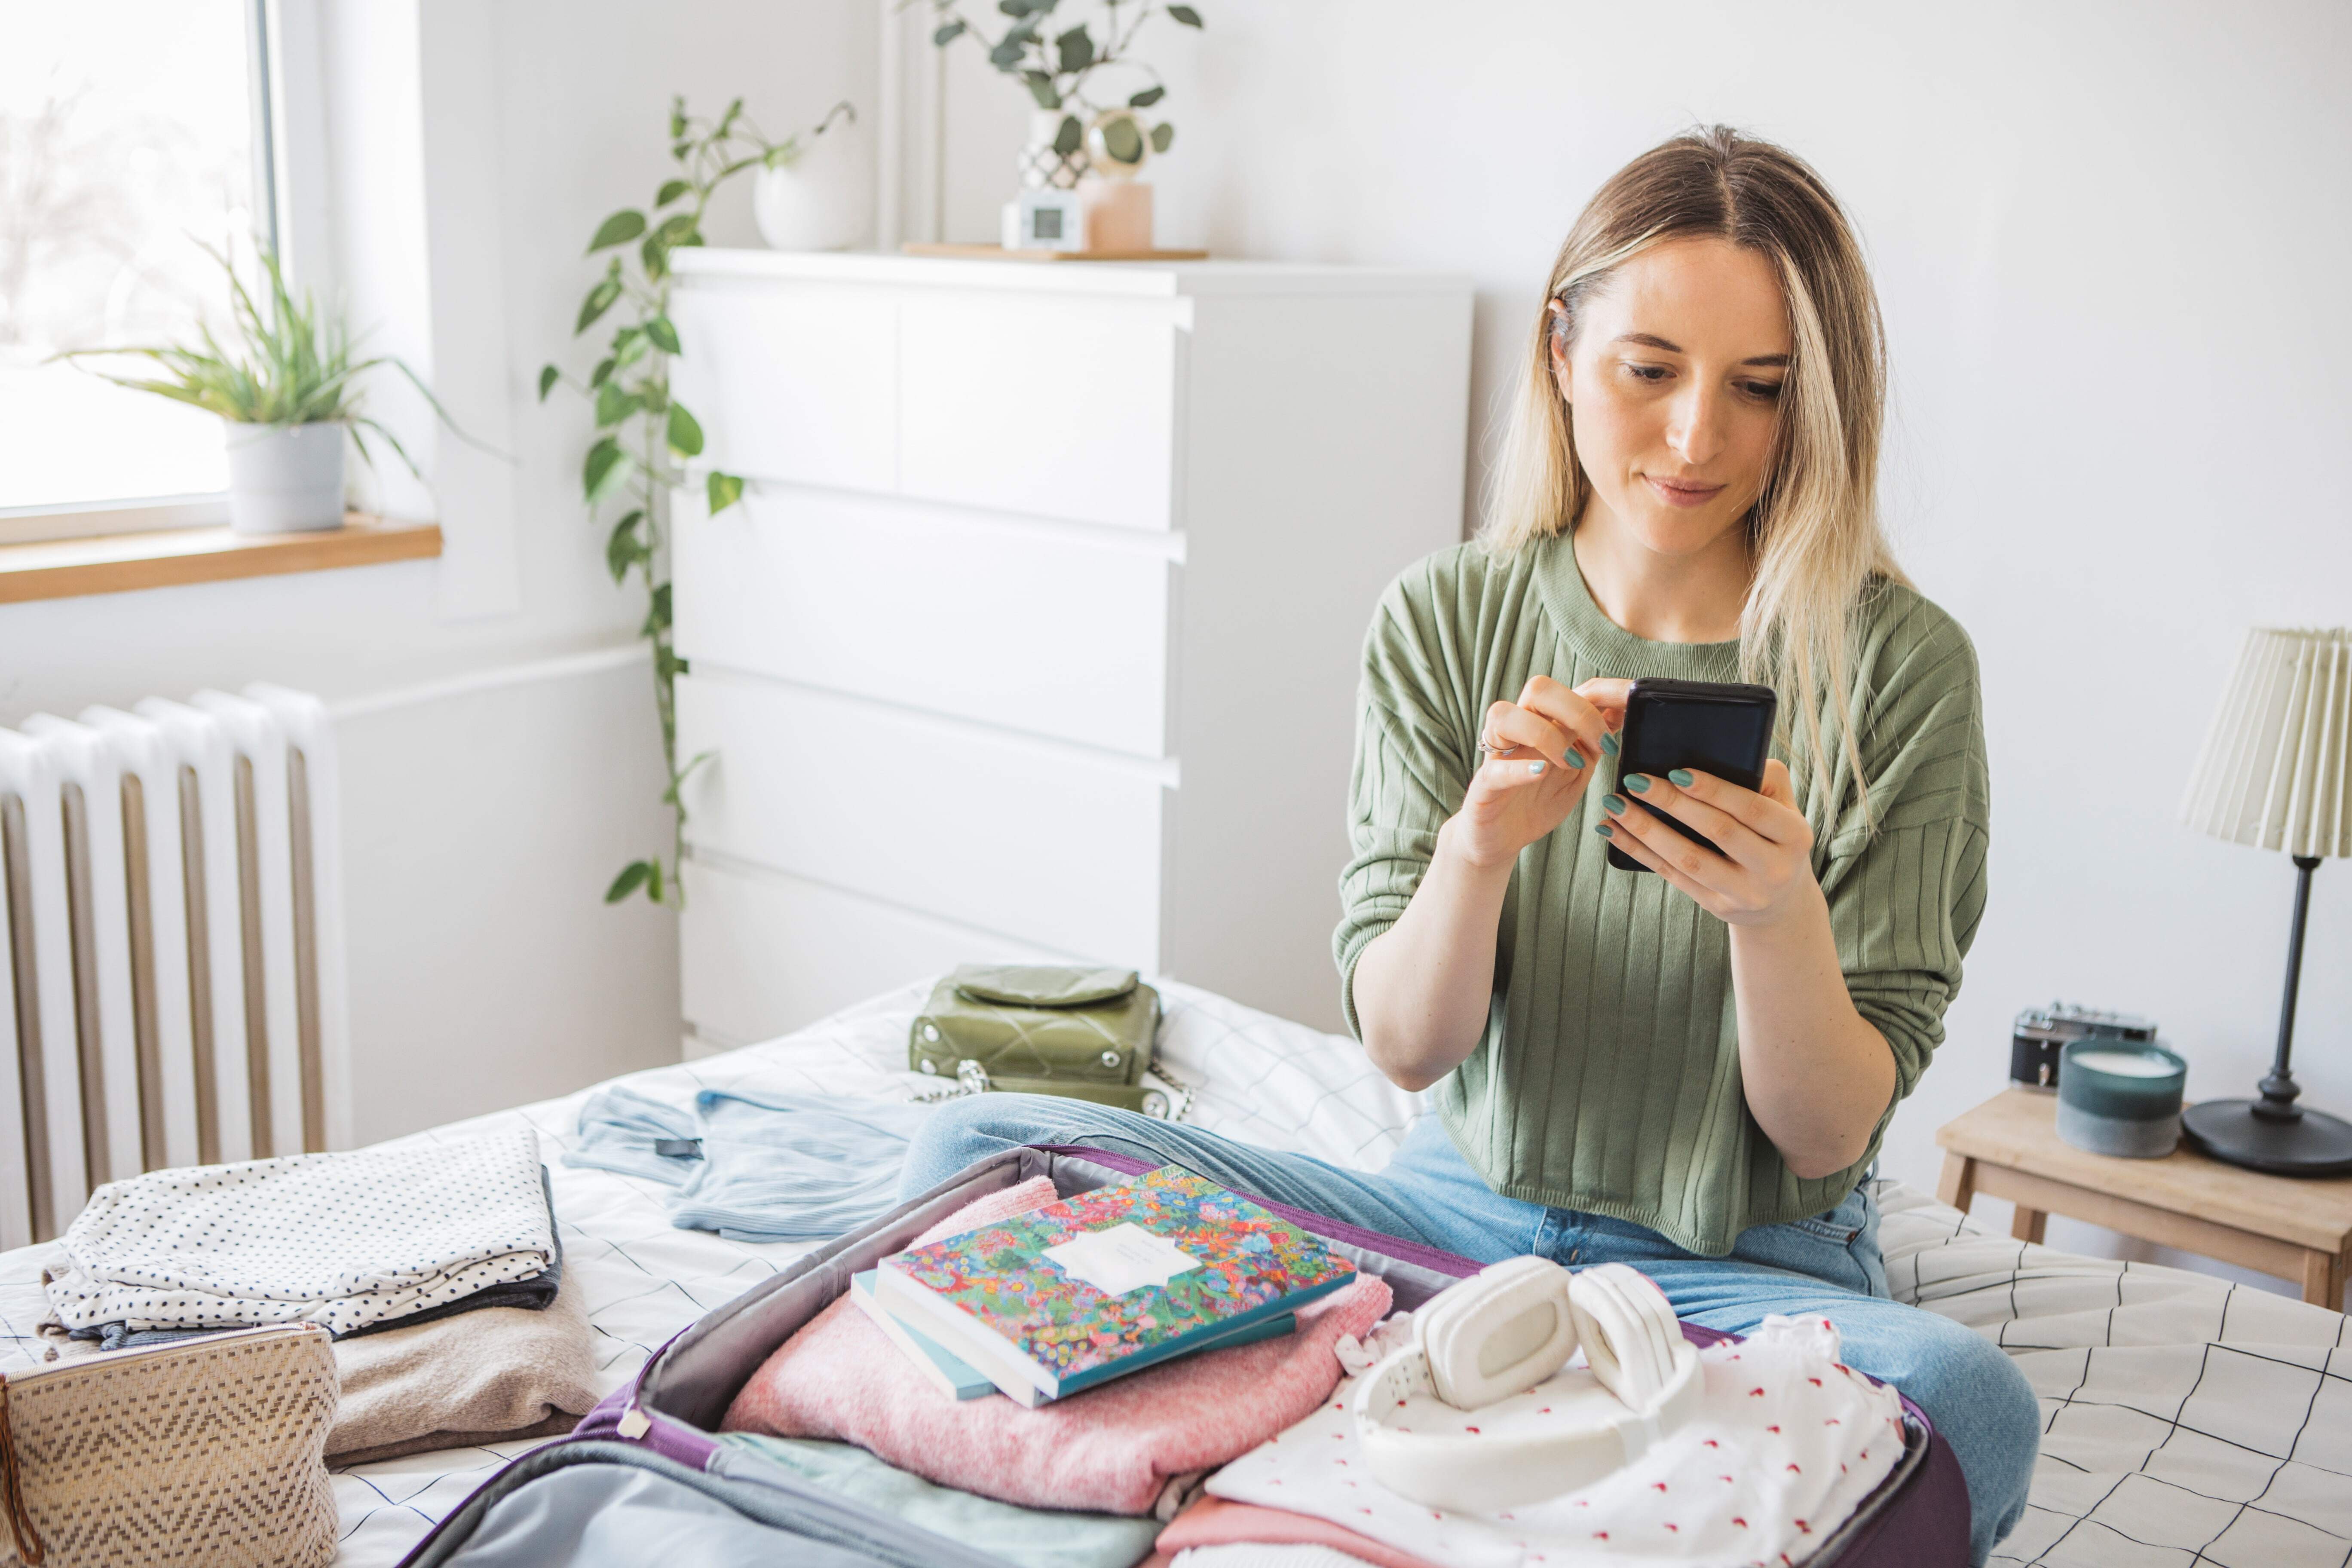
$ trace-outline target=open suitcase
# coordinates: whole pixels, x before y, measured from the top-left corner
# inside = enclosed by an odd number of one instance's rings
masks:
[[[607,1397],[568,1437],[517,1458],[448,1515],[404,1561],[403,1568],[635,1568],[653,1562],[703,1568],[1007,1568],[1006,1561],[820,1490],[759,1458],[715,1442],[711,1435],[735,1394],[773,1351],[877,1261],[971,1200],[1044,1173],[1065,1196],[1118,1181],[1150,1168],[1147,1162],[1091,1147],[1042,1146],[1011,1151],[982,1162],[700,1319],[646,1363],[633,1385]],[[1846,1568],[1931,1568],[1966,1563],[1969,1506],[1958,1461],[1921,1411],[1906,1399],[1906,1452],[1894,1471],[1810,1561]],[[1271,1203],[1266,1207],[1313,1233],[1392,1287],[1397,1310],[1409,1310],[1478,1268],[1473,1261]],[[1726,1336],[1685,1323],[1685,1336],[1704,1346]]]

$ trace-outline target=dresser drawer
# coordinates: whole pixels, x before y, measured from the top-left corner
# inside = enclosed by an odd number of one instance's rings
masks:
[[[705,673],[677,682],[679,755],[715,752],[685,788],[691,842],[721,854],[1087,958],[1158,971],[1163,787],[1152,766],[800,688]]]
[[[1148,757],[1164,754],[1171,563],[1152,542],[1094,531],[1031,523],[925,504],[768,486],[720,515],[681,514],[674,538],[678,649],[700,667],[720,666]]]
[[[676,290],[672,309],[684,351],[673,372],[678,395],[704,427],[706,461],[725,471],[754,477],[873,491],[895,489],[898,460],[898,305],[888,294],[819,285],[752,289],[705,284]]]
[[[685,1019],[709,1041],[736,1045],[763,1041],[794,1030],[851,1005],[971,962],[1066,963],[1066,959],[1033,945],[978,931],[780,873],[688,861],[683,868],[687,901],[679,921],[682,1006]]]
[[[945,292],[907,297],[899,319],[901,490],[905,495],[1040,516],[1152,530],[1174,527],[1173,460],[1178,333],[1169,302]]]

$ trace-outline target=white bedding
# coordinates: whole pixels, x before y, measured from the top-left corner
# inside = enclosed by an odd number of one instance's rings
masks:
[[[2352,1556],[2352,1341],[2342,1315],[2183,1271],[2087,1259],[1990,1236],[1914,1189],[1882,1184],[1883,1242],[1896,1294],[1969,1325],[2010,1348],[2043,1398],[2046,1436],[2028,1515],[1995,1560],[2053,1564],[2246,1564],[2252,1568],[2343,1567]],[[599,1342],[599,1393],[622,1385],[674,1333],[810,1249],[800,1244],[750,1245],[671,1227],[656,1184],[558,1163],[585,1091],[415,1135],[415,1143],[528,1125],[539,1132],[551,1171],[568,1280],[583,1290]],[[1162,1056],[1199,1092],[1190,1121],[1266,1146],[1299,1150],[1370,1170],[1383,1164],[1417,1106],[1370,1069],[1353,1043],[1267,1016],[1206,992],[1166,984]],[[625,1079],[644,1091],[688,1097],[702,1087],[752,1083],[776,1090],[906,1097],[905,1034],[929,984],[880,997],[778,1041]],[[339,1472],[343,1565],[389,1566],[501,1464],[534,1443],[439,1451]],[[43,1246],[0,1254],[0,1373],[37,1358]]]

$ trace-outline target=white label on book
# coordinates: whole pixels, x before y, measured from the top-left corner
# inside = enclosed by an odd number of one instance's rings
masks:
[[[1109,1295],[1119,1295],[1148,1287],[1162,1286],[1172,1277],[1200,1266],[1197,1260],[1167,1239],[1132,1223],[1119,1223],[1043,1251],[1069,1276]]]

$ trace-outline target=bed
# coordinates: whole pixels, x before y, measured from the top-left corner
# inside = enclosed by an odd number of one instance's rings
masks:
[[[2244,1564],[2258,1568],[2342,1568],[2352,1560],[2352,1335],[2342,1314],[2185,1271],[2083,1258],[1988,1234],[1958,1212],[1906,1185],[1882,1182],[1883,1244],[1895,1294],[1965,1324],[2008,1348],[2042,1398],[2045,1438],[2027,1514],[1994,1561],[2034,1564]],[[404,1142],[427,1142],[525,1125],[538,1131],[551,1172],[569,1280],[579,1281],[598,1341],[599,1393],[619,1386],[673,1333],[809,1250],[804,1245],[740,1243],[670,1226],[658,1185],[559,1163],[587,1089],[575,1095],[420,1132]],[[1160,1051],[1174,1072],[1199,1089],[1188,1120],[1244,1139],[1372,1169],[1384,1163],[1419,1105],[1372,1071],[1354,1045],[1195,989],[1169,983]],[[627,1078],[635,1089],[682,1100],[714,1085],[908,1100],[925,1082],[904,1070],[906,1033],[929,984],[878,997],[777,1041]],[[440,1450],[336,1472],[345,1568],[388,1568],[496,1468],[534,1443]],[[44,1246],[0,1254],[0,1373],[37,1360]]]

